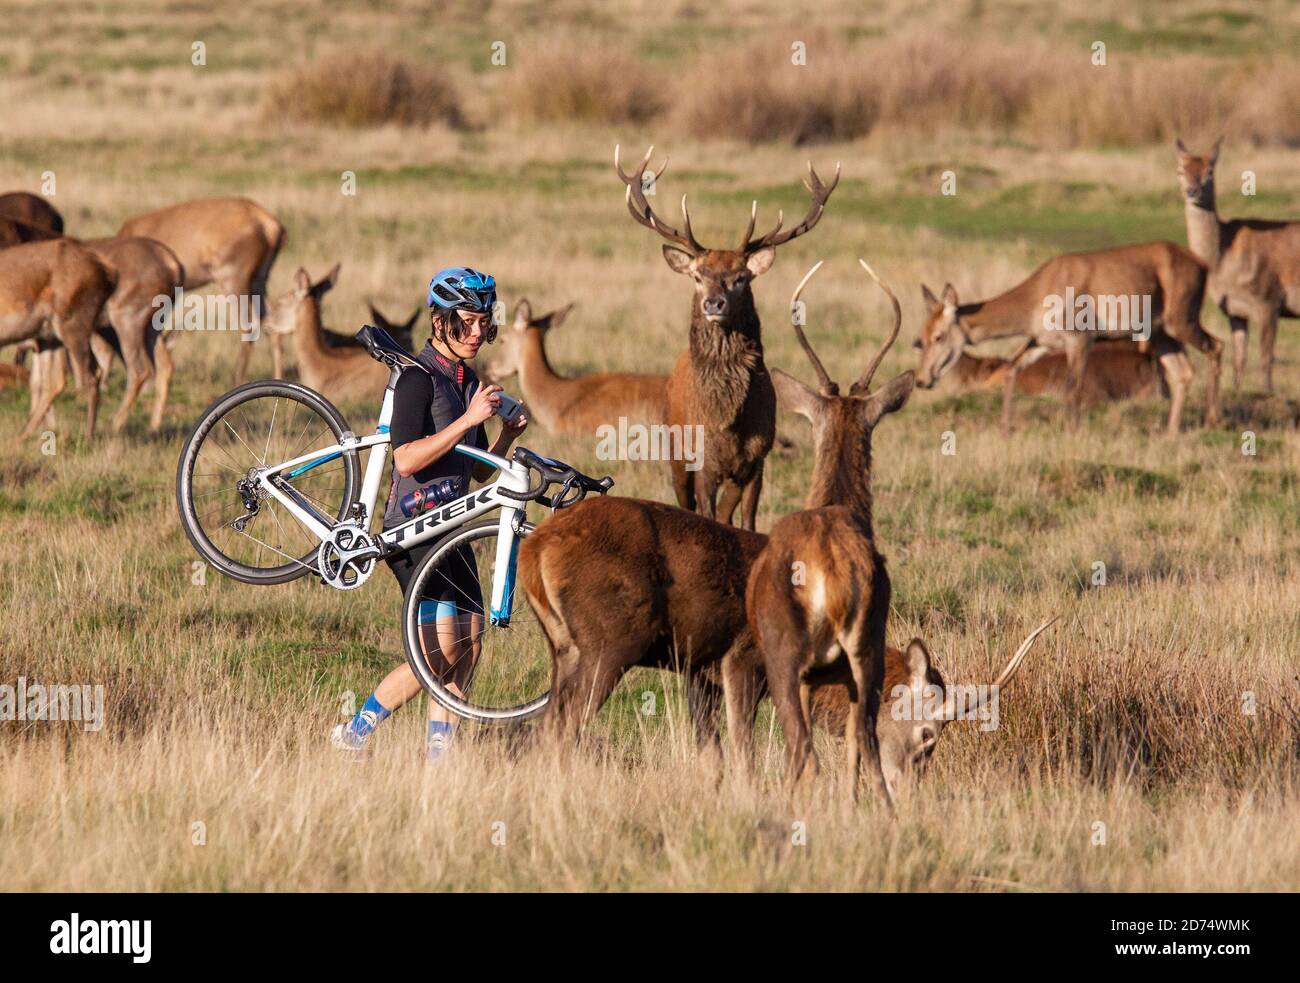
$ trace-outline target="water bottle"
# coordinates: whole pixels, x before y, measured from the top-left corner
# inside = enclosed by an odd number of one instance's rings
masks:
[[[459,497],[457,481],[453,478],[446,478],[418,489],[403,496],[399,501],[399,508],[404,516],[411,517],[418,513],[438,506]]]

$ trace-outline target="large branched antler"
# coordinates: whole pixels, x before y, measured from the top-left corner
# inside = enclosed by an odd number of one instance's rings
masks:
[[[884,357],[895,341],[900,331],[902,317],[900,304],[895,294],[877,275],[864,259],[859,259],[859,263],[870,277],[889,297],[894,311],[894,321],[890,335],[869,364],[861,377],[851,388],[853,394],[868,393],[872,378]]]
[[[708,250],[695,239],[692,231],[686,196],[682,196],[681,203],[685,232],[680,232],[668,225],[655,213],[645,197],[644,175],[654,150],[653,144],[631,176],[622,169],[620,161],[620,147],[616,144],[614,161],[618,176],[626,186],[626,201],[630,214],[637,221],[697,257]],[[663,166],[652,175],[656,183],[666,170],[668,162],[666,158]]]
[[[756,239],[752,238],[756,221],[756,201],[751,208],[751,214],[747,228],[741,242],[740,251],[744,253],[753,252],[763,248],[779,246],[811,230],[820,219],[828,199],[839,182],[841,169],[837,161],[835,176],[829,185],[824,185],[809,160],[808,165],[809,176],[803,183],[813,197],[809,210],[802,222],[788,230],[781,231],[783,223],[783,212],[779,211],[776,225],[771,231]]]
[[[838,396],[838,386],[829,376],[822,363],[807,339],[801,325],[802,319],[798,310],[799,300],[803,290],[812,277],[822,266],[824,261],[818,261],[805,275],[794,290],[790,303],[791,321],[799,342],[817,374],[821,387],[821,393],[826,396]]]

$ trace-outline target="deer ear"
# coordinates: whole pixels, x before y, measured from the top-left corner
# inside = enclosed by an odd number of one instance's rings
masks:
[[[313,293],[319,297],[334,287],[338,277],[341,263],[336,263],[332,269],[319,281],[311,288]]]
[[[811,421],[815,420],[815,415],[819,408],[822,397],[797,379],[778,368],[773,368],[770,373],[779,401],[784,408],[802,415]]]
[[[931,665],[929,653],[923,641],[918,638],[912,638],[903,654],[903,662],[910,684],[914,687],[920,688],[928,684]]]
[[[865,423],[868,428],[874,427],[882,417],[900,409],[906,402],[912,393],[915,381],[915,371],[909,370],[892,379],[868,398],[865,403]]]
[[[522,327],[527,325],[532,319],[532,311],[530,302],[525,298],[521,298],[516,304],[513,315],[513,319],[515,327]]]
[[[694,258],[691,254],[674,246],[666,244],[662,247],[663,254],[670,268],[679,273],[687,273],[690,265]]]
[[[568,316],[575,306],[576,302],[571,303],[553,312],[549,317],[549,321],[548,328],[555,328],[566,320]]]
[[[943,305],[926,284],[922,284],[921,289],[923,300],[930,312],[933,313],[941,309]]]
[[[943,307],[956,307],[958,304],[958,298],[956,290],[951,283],[945,283],[941,297]]]
[[[307,296],[311,291],[312,286],[310,276],[305,269],[299,267],[294,276],[295,291],[298,297],[302,298]]]
[[[767,246],[748,255],[746,259],[746,267],[753,276],[761,275],[769,270],[774,260],[775,252],[775,247]]]

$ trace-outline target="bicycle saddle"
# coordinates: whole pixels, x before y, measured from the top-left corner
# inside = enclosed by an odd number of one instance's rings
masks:
[[[356,333],[355,338],[374,359],[388,365],[406,365],[413,364],[414,360],[410,353],[385,330],[372,325],[366,325]]]

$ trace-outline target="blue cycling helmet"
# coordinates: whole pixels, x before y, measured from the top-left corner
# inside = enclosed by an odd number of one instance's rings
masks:
[[[491,311],[497,300],[494,277],[466,267],[451,267],[439,271],[430,282],[428,291],[427,304],[430,310],[463,310],[473,312]]]

